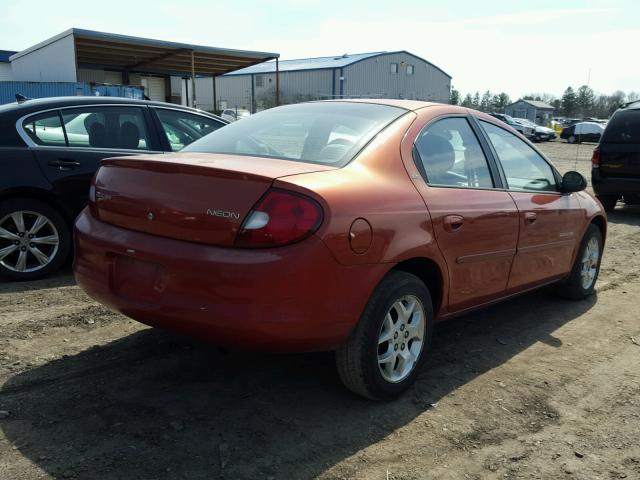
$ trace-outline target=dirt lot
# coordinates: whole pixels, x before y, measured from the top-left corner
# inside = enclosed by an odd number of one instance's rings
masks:
[[[525,479],[532,478],[553,479],[640,479],[640,284],[640,208],[620,208],[610,216],[610,229],[597,296],[579,303],[559,300],[549,288],[440,326],[429,368],[421,374],[417,383],[403,398],[388,404],[371,403],[350,395],[339,384],[330,354],[280,356],[221,351],[214,346],[145,327],[109,311],[87,298],[76,286],[68,270],[50,280],[22,284],[0,283],[0,479],[50,478],[114,479]],[[592,146],[571,146],[558,142],[541,146],[563,171],[575,168],[587,174]]]

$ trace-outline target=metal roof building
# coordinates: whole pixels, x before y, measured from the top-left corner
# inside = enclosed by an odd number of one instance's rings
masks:
[[[228,49],[144,38],[75,28],[72,28],[19,52],[12,52],[10,59],[13,80],[35,82],[86,82],[143,86],[147,96],[153,100],[170,101],[176,89],[171,77],[177,80],[178,89],[186,87],[193,89],[194,81],[181,85],[181,78],[187,77],[193,79],[197,76],[216,76],[280,57],[277,53]],[[194,98],[191,91],[189,97]]]
[[[281,103],[292,103],[309,100],[339,98],[390,98],[424,100],[448,103],[450,94],[451,76],[437,66],[418,56],[406,51],[376,52],[279,61],[279,77]],[[225,74],[216,79],[216,107],[221,108],[243,108],[255,111],[272,106],[270,99],[274,97],[275,87],[276,62],[271,61]]]
[[[554,110],[553,106],[541,101],[519,99],[518,101],[506,106],[505,109],[505,113],[515,118],[525,118],[540,125],[547,125],[552,118]]]

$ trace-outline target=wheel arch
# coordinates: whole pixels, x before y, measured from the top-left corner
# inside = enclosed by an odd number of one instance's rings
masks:
[[[607,222],[603,216],[599,215],[597,215],[591,219],[590,224],[593,224],[598,227],[602,235],[604,241],[605,239],[606,241],[607,227]]]
[[[60,213],[70,229],[72,228],[74,220],[74,216],[59,198],[51,192],[43,189],[28,187],[7,190],[0,192],[0,203],[17,198],[25,198],[38,200],[47,204]]]
[[[402,261],[396,264],[392,270],[402,271],[413,274],[423,281],[428,288],[434,303],[433,310],[437,316],[444,304],[444,298],[446,290],[445,285],[445,277],[438,263],[431,259],[426,257],[414,257]]]

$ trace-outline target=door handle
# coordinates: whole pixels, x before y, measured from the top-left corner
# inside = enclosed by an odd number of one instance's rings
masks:
[[[464,221],[463,217],[459,215],[446,215],[443,220],[444,224],[444,229],[449,232],[453,233],[459,231],[463,225]]]
[[[49,166],[59,167],[57,168],[62,171],[72,170],[80,166],[80,162],[69,159],[65,159],[61,158],[61,159],[52,160],[48,162]]]
[[[536,222],[537,218],[537,214],[534,212],[525,212],[525,216],[524,214],[526,224],[532,224]]]

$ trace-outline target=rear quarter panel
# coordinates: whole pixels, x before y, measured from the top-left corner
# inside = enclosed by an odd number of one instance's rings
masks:
[[[317,235],[322,239],[338,262],[344,265],[388,264],[388,268],[381,271],[374,285],[378,283],[387,272],[400,262],[414,258],[427,258],[436,263],[444,280],[443,298],[447,298],[446,290],[447,280],[444,260],[435,242],[430,216],[422,198],[416,190],[402,161],[400,147],[403,138],[417,116],[410,111],[378,135],[351,163],[339,170],[312,173],[280,178],[275,182],[274,186],[296,190],[316,198],[323,206],[325,219]],[[371,226],[371,244],[363,254],[354,252],[350,244],[350,229],[355,220],[362,218]]]

